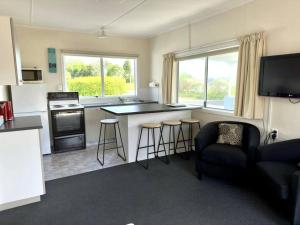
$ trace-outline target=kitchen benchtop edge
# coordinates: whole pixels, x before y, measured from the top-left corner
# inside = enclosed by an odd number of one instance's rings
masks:
[[[101,107],[101,109],[107,112],[111,113],[115,115],[127,115],[142,114],[153,113],[166,112],[181,111],[186,110],[201,109],[202,107],[203,106],[189,105],[182,107],[173,107],[162,104],[147,104],[149,105],[144,105],[136,106],[136,108],[132,109],[133,106],[121,106],[117,108],[113,106],[109,106]]]
[[[26,130],[39,129],[43,128],[40,116],[25,116],[21,117],[15,117],[12,121],[8,121],[1,125],[0,128],[0,133],[17,131]]]
[[[113,106],[123,106],[132,105],[149,104],[158,104],[158,101],[145,101],[141,102],[135,102],[125,103],[127,102],[123,103],[114,103],[116,104],[112,103],[82,103],[82,105],[86,108],[94,108]]]

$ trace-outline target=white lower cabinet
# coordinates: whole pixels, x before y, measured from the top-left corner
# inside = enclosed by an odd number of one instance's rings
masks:
[[[43,174],[42,156],[40,148],[39,131],[37,128],[32,130],[28,130],[5,132],[0,133],[0,207],[0,211],[39,200],[41,195],[45,194],[45,188]]]

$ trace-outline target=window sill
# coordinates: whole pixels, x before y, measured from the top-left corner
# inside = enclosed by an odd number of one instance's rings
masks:
[[[224,116],[231,117],[235,117],[234,114],[234,112],[233,111],[229,111],[217,109],[207,108],[204,108],[200,109],[200,111],[211,114],[219,115]]]

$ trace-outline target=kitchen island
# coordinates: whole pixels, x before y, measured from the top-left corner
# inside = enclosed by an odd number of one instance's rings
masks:
[[[45,194],[45,190],[43,174],[42,155],[40,147],[40,140],[39,131],[42,127],[41,119],[40,116],[27,116],[25,117],[18,117],[11,121],[9,121],[0,126],[0,141],[1,145],[0,150],[0,178],[1,182],[0,189],[0,211],[11,208],[39,201],[41,195]]]
[[[175,107],[167,105],[159,104],[141,104],[137,105],[111,106],[100,107],[101,109],[107,113],[107,118],[117,118],[120,122],[120,126],[126,154],[128,163],[134,162],[136,155],[138,140],[141,124],[146,123],[159,123],[165,120],[175,120],[186,119],[191,118],[191,110],[196,109],[202,108],[201,106],[189,105],[181,107]],[[146,159],[146,151],[141,151],[139,155],[139,159]],[[147,144],[146,136],[148,135],[143,135],[141,142],[142,147]],[[168,134],[169,130],[165,129],[164,132],[164,138],[166,142],[168,139]],[[157,141],[159,137],[158,130],[155,135]]]

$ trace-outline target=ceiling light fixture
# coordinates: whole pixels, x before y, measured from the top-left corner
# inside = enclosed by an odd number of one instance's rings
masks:
[[[103,27],[99,27],[101,28],[97,31],[96,36],[98,39],[108,38],[107,37],[107,36],[105,32],[105,27],[101,26]]]

